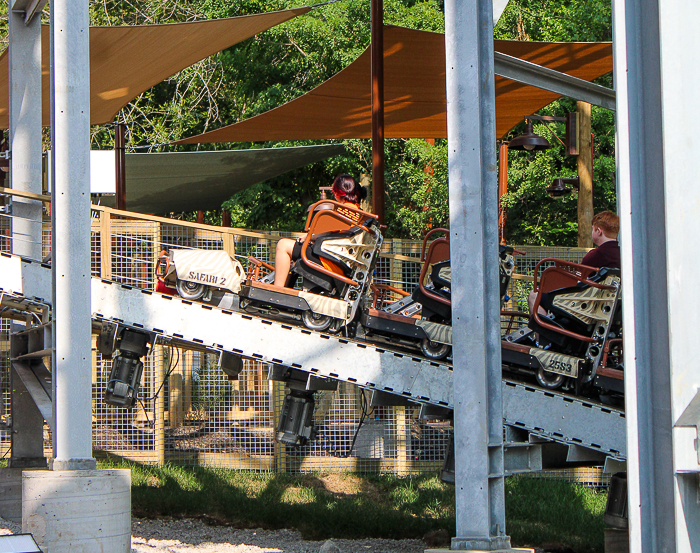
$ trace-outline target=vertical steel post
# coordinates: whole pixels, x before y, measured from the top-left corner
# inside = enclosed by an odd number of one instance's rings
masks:
[[[54,182],[52,187],[53,229],[53,331],[54,341],[53,370],[53,403],[55,426],[53,437],[53,458],[51,464],[53,470],[95,469],[95,461],[92,456],[91,384],[92,380],[91,359],[90,187],[90,159],[89,32],[88,3],[83,0],[54,0],[51,7],[52,77],[51,85],[53,170]]]
[[[115,126],[115,150],[116,190],[116,208],[119,210],[126,210],[126,187],[125,158],[126,148],[125,144],[126,126],[124,123],[117,123]]]
[[[452,549],[496,550],[510,548],[510,540],[505,533],[505,525],[498,280],[498,228],[493,30],[493,8],[491,0],[446,0],[445,5],[445,30],[449,177],[450,239],[453,282],[452,302],[455,416],[455,479],[457,536],[452,540]]]
[[[42,142],[41,55],[41,24],[40,17],[35,17],[25,25],[25,13],[9,10],[8,18],[9,32],[9,43],[10,135],[9,139],[11,156],[10,167],[10,187],[18,190],[40,194],[42,190]],[[42,259],[42,203],[37,201],[15,197],[12,200],[12,243],[13,253],[38,260]],[[10,0],[10,5],[14,4],[14,0]]]
[[[378,215],[381,223],[385,221],[384,196],[385,192],[384,183],[384,75],[383,38],[383,0],[371,0],[371,45],[372,99],[372,157],[373,161],[372,178],[372,204],[373,212]]]
[[[697,134],[700,118],[695,108],[696,91],[700,83],[697,61],[700,39],[694,27],[700,15],[700,5],[693,0],[681,0],[671,3],[654,0],[614,0],[615,87],[617,92],[617,124],[618,202],[621,219],[625,357],[625,388],[627,431],[630,551],[700,551],[700,505],[698,501],[698,454],[696,446],[698,418],[697,404],[691,405],[700,385],[700,372],[697,365],[697,328],[700,323],[700,312],[687,306],[700,266],[700,261],[691,242],[700,236],[700,195],[694,175],[700,140]],[[690,404],[690,417],[685,413]]]

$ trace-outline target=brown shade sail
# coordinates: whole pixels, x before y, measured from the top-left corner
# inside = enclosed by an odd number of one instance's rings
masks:
[[[185,68],[205,58],[279,24],[311,10],[308,6],[288,10],[223,19],[161,25],[97,27],[90,27],[90,48],[91,124],[110,123],[122,108],[141,93]],[[48,26],[42,26],[42,122],[44,126],[50,125],[50,35]],[[8,52],[6,49],[0,56],[0,128],[7,128],[9,124],[8,67]]]
[[[182,144],[221,142],[361,138],[371,138],[371,67],[370,52],[368,48],[349,66],[310,92],[277,108],[246,120],[176,142]],[[444,35],[392,26],[384,26],[385,138],[447,138]],[[589,81],[612,71],[612,43],[555,43],[496,41],[494,50]],[[497,136],[502,137],[527,114],[531,114],[555,100],[560,95],[496,76],[496,93]]]

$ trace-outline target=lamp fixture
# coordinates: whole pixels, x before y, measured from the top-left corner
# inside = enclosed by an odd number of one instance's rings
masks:
[[[534,133],[532,127],[532,120],[528,117],[526,117],[526,130],[524,134],[515,138],[509,142],[509,150],[519,150],[534,151],[543,150],[551,148],[551,145],[547,139]]]
[[[563,197],[572,193],[573,189],[566,186],[567,185],[571,185],[578,190],[580,182],[578,176],[573,178],[555,178],[550,186],[546,190],[546,191],[550,197],[555,198]]]

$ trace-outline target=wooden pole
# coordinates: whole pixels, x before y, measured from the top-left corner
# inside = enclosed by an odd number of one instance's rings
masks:
[[[371,66],[372,72],[372,155],[373,159],[372,180],[372,200],[373,212],[378,215],[380,223],[384,223],[385,218],[384,201],[384,89],[383,44],[383,0],[371,0],[371,54],[372,62]]]
[[[509,149],[508,142],[505,141],[500,144],[499,159],[498,188],[499,231],[499,240],[502,245],[506,243],[505,231],[506,215],[506,211],[501,202],[503,195],[507,192],[508,184],[508,155]]]
[[[200,210],[198,210],[196,216],[196,222],[199,224],[203,224],[204,222],[204,211]]]
[[[116,171],[116,188],[115,192],[116,198],[116,208],[119,210],[126,210],[126,186],[125,163],[125,157],[126,149],[125,145],[126,125],[123,123],[117,123],[115,127],[115,151],[116,163],[115,167]]]
[[[591,104],[579,101],[577,106],[579,129],[579,154],[577,159],[579,182],[578,207],[578,247],[592,248],[593,244],[591,235],[592,229],[593,207],[593,178],[592,155],[591,122]]]

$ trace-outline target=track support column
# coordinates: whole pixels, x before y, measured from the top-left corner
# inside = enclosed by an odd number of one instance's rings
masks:
[[[51,11],[52,68],[52,155],[54,182],[52,187],[53,241],[52,245],[54,354],[53,359],[53,407],[56,426],[53,438],[53,458],[50,463],[53,470],[93,469],[96,465],[92,455],[91,388],[91,316],[90,229],[90,159],[89,32],[88,3],[82,0],[54,0]]]
[[[10,185],[13,189],[38,194],[42,194],[42,113],[41,82],[41,21],[38,15],[25,24],[25,11],[13,11],[18,1],[10,0],[10,8],[8,15],[9,37],[9,69],[10,107],[9,111],[10,131],[9,141],[11,158],[10,165]],[[37,260],[42,260],[42,202],[16,197],[12,198],[12,250],[14,254]]]
[[[449,178],[450,236],[453,283],[452,306],[454,377],[456,527],[457,535],[452,541],[452,550],[501,550],[510,548],[510,540],[505,533],[505,525],[498,280],[498,224],[493,31],[493,8],[491,0],[446,0],[445,5],[445,30]]]

